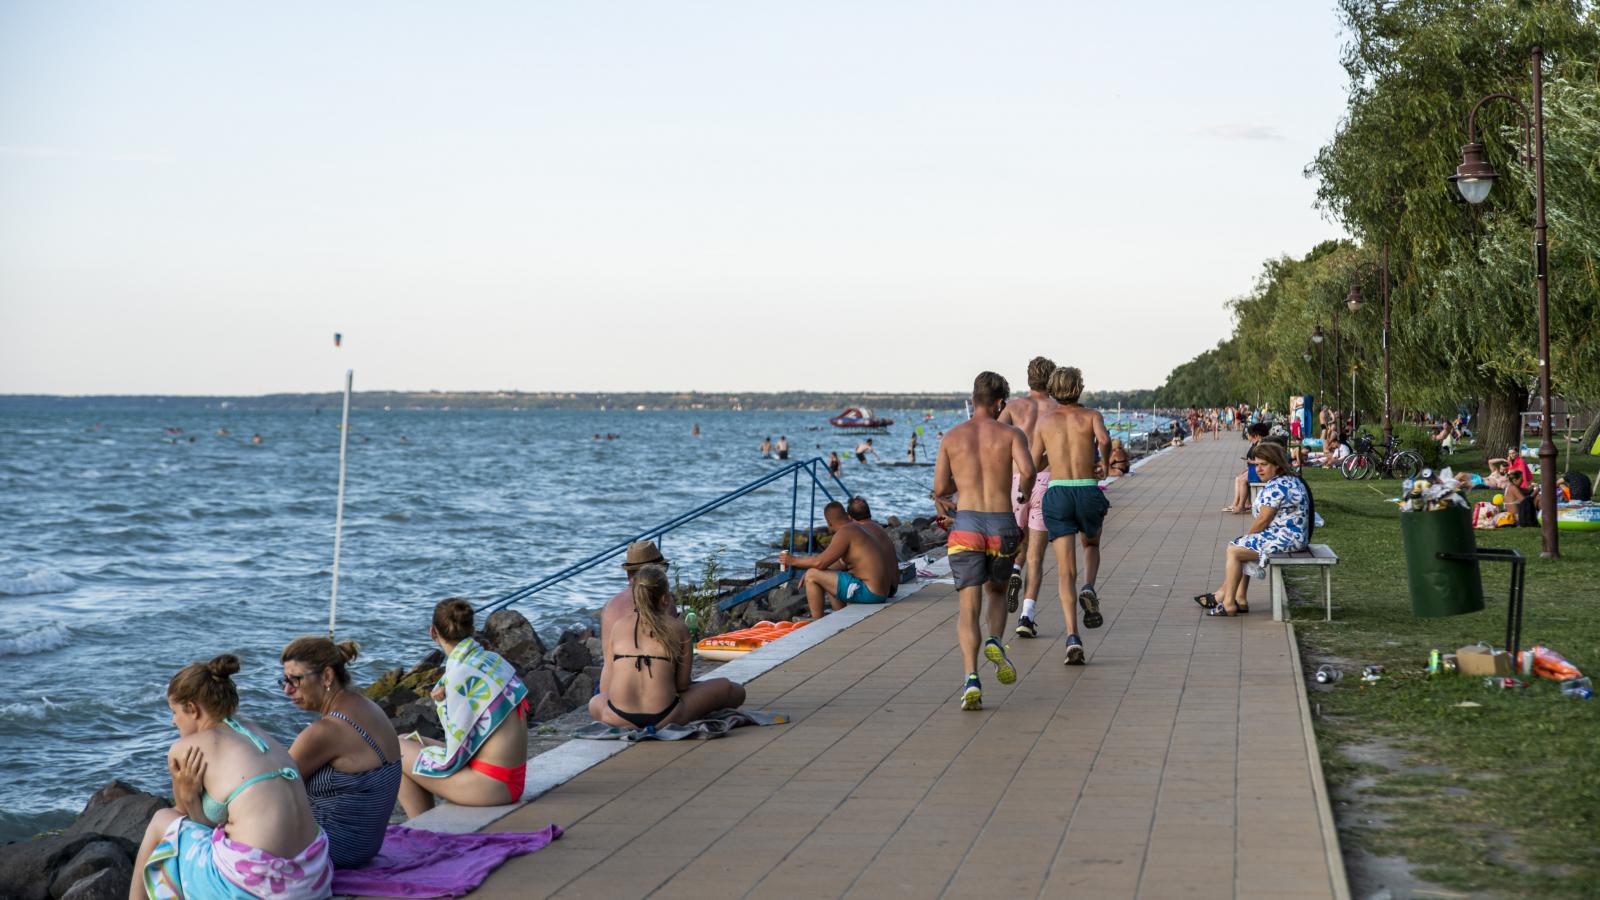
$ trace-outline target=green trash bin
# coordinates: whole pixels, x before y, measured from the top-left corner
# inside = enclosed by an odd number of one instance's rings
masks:
[[[1482,584],[1478,562],[1440,559],[1438,553],[1470,554],[1477,549],[1469,510],[1455,505],[1442,511],[1401,512],[1401,532],[1407,565],[1409,588],[1414,617],[1441,617],[1481,611],[1484,607]]]

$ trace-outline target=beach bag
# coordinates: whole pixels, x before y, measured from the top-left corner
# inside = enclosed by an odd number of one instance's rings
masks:
[[[1476,504],[1473,516],[1474,527],[1480,529],[1493,529],[1497,527],[1497,520],[1500,513],[1498,509],[1493,503],[1483,501]]]

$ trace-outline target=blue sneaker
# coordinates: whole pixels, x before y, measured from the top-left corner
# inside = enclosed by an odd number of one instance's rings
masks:
[[[1077,634],[1073,633],[1068,635],[1066,639],[1066,655],[1064,665],[1084,665],[1086,660],[1083,643]]]
[[[1017,678],[1016,671],[1006,655],[1006,648],[1000,644],[996,637],[989,637],[983,647],[983,652],[986,659],[997,667],[997,680],[1002,684],[1008,685],[1014,683]]]
[[[961,697],[960,706],[963,711],[977,711],[982,709],[982,694],[981,685],[978,677],[975,673],[968,676]]]

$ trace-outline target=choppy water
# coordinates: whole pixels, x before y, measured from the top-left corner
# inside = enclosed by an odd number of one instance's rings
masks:
[[[0,413],[0,685],[0,747],[9,768],[0,793],[0,842],[66,824],[93,790],[116,776],[165,793],[164,750],[175,737],[163,699],[166,681],[185,663],[227,651],[241,655],[243,712],[287,741],[306,721],[274,688],[277,654],[290,638],[326,630],[338,453],[337,415],[305,412],[164,412]],[[349,452],[338,632],[364,646],[353,675],[363,683],[385,668],[412,663],[427,649],[427,621],[435,601],[456,594],[480,601],[533,581],[780,466],[756,452],[763,436],[789,435],[792,460],[854,448],[856,437],[834,435],[820,412],[374,412],[353,413]],[[667,536],[664,550],[692,578],[712,551],[743,572],[789,524],[791,490],[784,484],[764,489]],[[859,465],[847,458],[844,480],[882,515],[928,515],[932,469]],[[610,564],[518,605],[543,633],[583,621],[622,583]],[[920,414],[890,413],[900,424],[874,441],[887,459],[903,459],[911,428],[921,425],[932,452],[937,430],[960,422],[961,411],[942,411],[929,423]],[[804,525],[811,491],[801,489],[800,520]]]

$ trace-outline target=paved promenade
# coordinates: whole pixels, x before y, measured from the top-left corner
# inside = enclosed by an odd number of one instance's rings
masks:
[[[937,584],[883,610],[749,683],[749,705],[791,713],[793,724],[742,730],[720,741],[641,744],[607,760],[491,826],[492,830],[530,830],[554,822],[568,829],[563,839],[494,873],[474,897],[712,897],[1336,897],[1343,891],[1343,875],[1329,870],[1338,850],[1320,815],[1287,626],[1271,622],[1264,581],[1254,584],[1253,614],[1235,619],[1202,619],[1190,596],[1214,588],[1220,577],[1220,545],[1244,529],[1245,517],[1219,515],[1244,446],[1235,433],[1163,454],[1111,488],[1112,508],[1099,587],[1107,624],[1083,634],[1090,658],[1087,667],[1062,666],[1062,619],[1049,570],[1039,640],[1010,640],[1019,681],[1003,688],[984,665],[984,712],[965,713],[956,706],[963,675],[955,643],[955,588]]]

